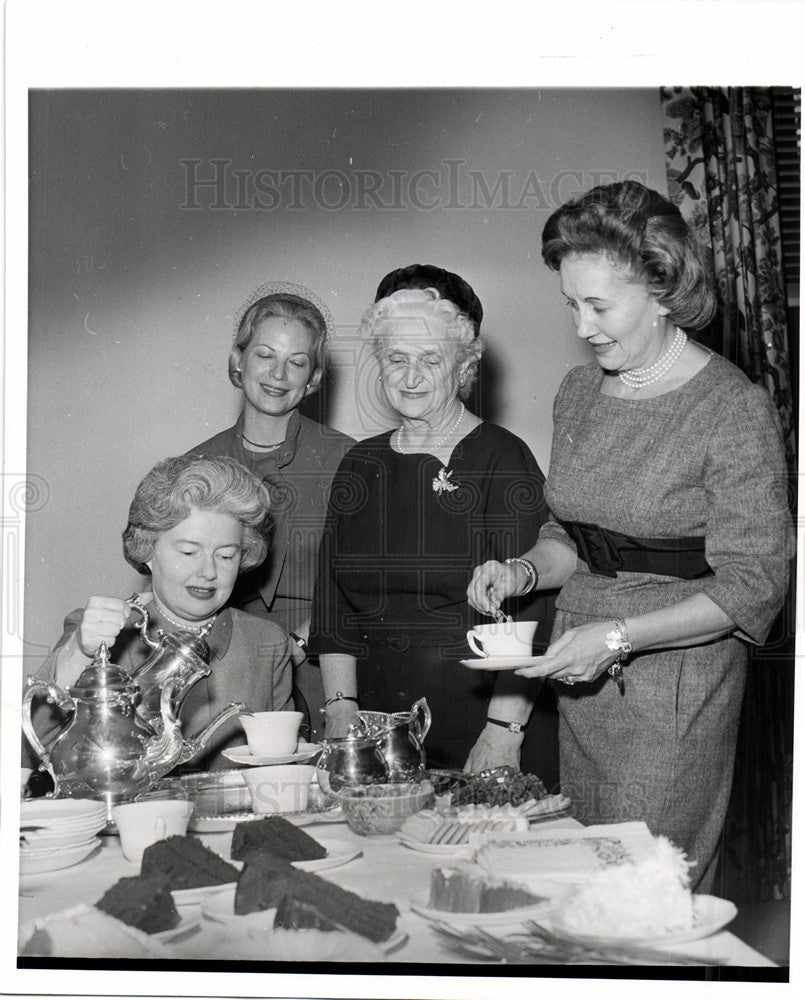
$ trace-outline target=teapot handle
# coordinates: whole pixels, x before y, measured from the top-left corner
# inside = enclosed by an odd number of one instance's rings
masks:
[[[412,706],[411,711],[412,717],[411,728],[420,743],[424,740],[430,728],[432,719],[432,714],[425,697],[422,697]],[[421,722],[419,718],[420,712],[422,717]]]
[[[58,795],[58,781],[54,772],[50,758],[49,753],[40,740],[34,728],[31,716],[33,698],[40,694],[45,694],[49,702],[57,704],[59,708],[65,711],[74,711],[76,706],[75,701],[58,686],[41,680],[32,675],[27,678],[27,689],[24,695],[21,712],[23,732],[42,763],[44,769],[48,771],[53,779],[55,787],[54,792]]]
[[[137,627],[140,632],[141,638],[148,647],[153,650],[159,648],[160,644],[158,641],[151,639],[147,632],[150,621],[149,615],[146,607],[139,603],[139,595],[136,593],[125,602],[131,607],[133,611],[139,612],[142,617],[141,621]]]

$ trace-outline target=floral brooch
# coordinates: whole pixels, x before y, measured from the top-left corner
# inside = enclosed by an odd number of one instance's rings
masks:
[[[437,475],[432,481],[432,487],[435,493],[440,494],[444,492],[452,492],[459,488],[458,484],[450,481],[453,474],[452,470],[449,470],[442,466]]]

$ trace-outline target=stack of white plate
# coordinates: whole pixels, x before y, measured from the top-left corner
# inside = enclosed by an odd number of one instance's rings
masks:
[[[21,802],[20,813],[20,874],[30,874],[51,871],[72,866],[86,858],[101,843],[97,835],[107,823],[107,807],[105,802],[80,799],[34,799]]]

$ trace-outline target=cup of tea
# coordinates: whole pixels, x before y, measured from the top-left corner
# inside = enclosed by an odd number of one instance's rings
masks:
[[[122,853],[127,860],[137,865],[141,862],[143,853],[147,847],[158,841],[174,835],[184,836],[194,807],[192,801],[173,799],[151,799],[139,802],[123,803],[112,807],[112,816],[119,832]]]
[[[508,621],[477,625],[467,633],[467,641],[474,653],[480,657],[519,656],[531,656],[533,639],[538,623],[534,621]]]
[[[310,784],[315,772],[315,766],[304,764],[291,764],[245,768],[244,779],[249,789],[253,812],[261,814],[304,812],[308,806]]]
[[[299,731],[304,714],[296,711],[255,712],[254,713],[244,712],[239,715],[239,720],[246,734],[250,755],[255,756],[282,756],[294,753],[297,748]]]

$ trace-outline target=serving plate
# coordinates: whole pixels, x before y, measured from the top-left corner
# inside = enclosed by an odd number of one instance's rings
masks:
[[[399,834],[399,841],[405,846],[413,850],[423,853],[442,856],[467,857],[473,851],[469,844],[460,844],[432,843],[412,840]]]
[[[316,929],[291,930],[272,927],[276,910],[272,909],[241,916],[203,912],[200,931],[172,947],[171,952],[175,957],[229,960],[383,963],[388,955],[405,945],[408,939],[407,932],[398,928],[388,940],[376,944],[354,933],[338,931],[327,932]]]
[[[634,936],[593,935],[568,926],[563,919],[561,910],[554,912],[546,922],[554,932],[570,940],[605,947],[628,945],[653,946],[674,945],[696,940],[712,935],[727,925],[737,914],[737,907],[733,902],[718,897],[707,895],[693,895],[694,925],[686,930],[668,932],[664,934],[644,937]]]
[[[234,763],[247,766],[267,766],[300,762],[309,760],[323,749],[320,744],[303,742],[297,745],[297,749],[293,754],[263,756],[253,755],[249,752],[248,744],[229,748],[221,751],[222,755]]]
[[[296,826],[312,825],[318,823],[334,823],[344,821],[342,808],[335,802],[333,805],[321,811],[309,810],[291,813],[274,813],[266,814],[249,811],[239,811],[224,813],[217,815],[193,815],[188,824],[188,830],[196,833],[228,832],[233,831],[238,824],[244,822],[251,822],[267,818],[267,816],[280,816]]]
[[[236,882],[230,882],[216,885],[171,891],[175,905],[181,907],[200,905],[203,911],[219,916],[224,913],[231,915],[233,913]],[[291,862],[292,867],[305,872],[317,872],[343,866],[363,854],[359,848],[327,854],[324,858],[312,860]]]
[[[496,671],[517,669],[536,665],[543,658],[513,655],[515,656],[501,656],[475,657],[458,661],[463,665],[471,669]]]

